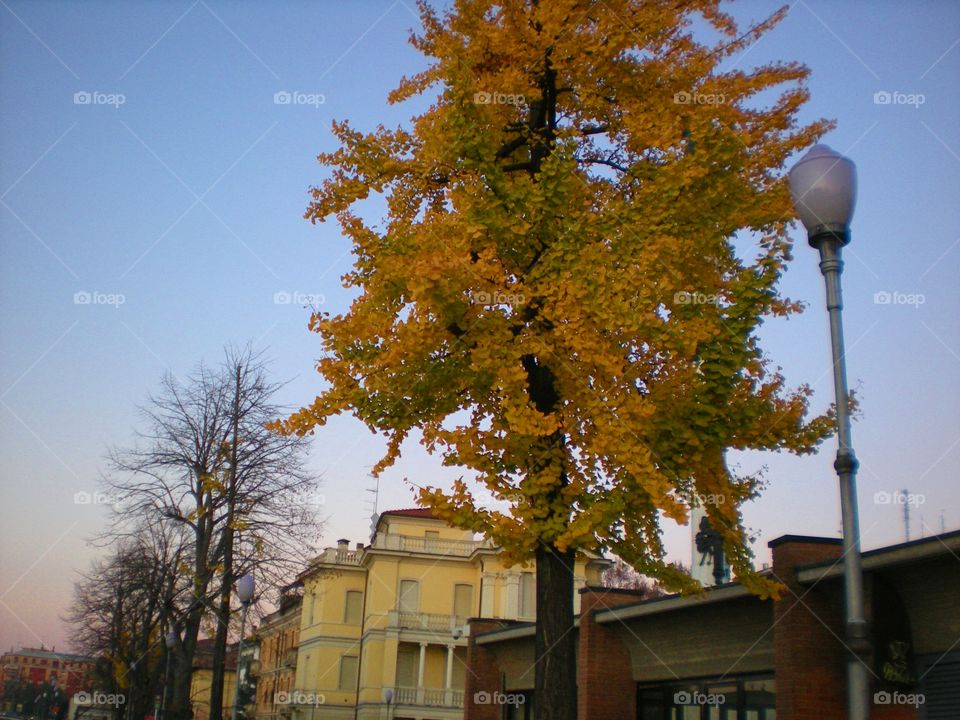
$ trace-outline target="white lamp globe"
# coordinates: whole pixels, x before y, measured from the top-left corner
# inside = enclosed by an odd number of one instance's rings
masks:
[[[249,574],[247,574],[238,579],[236,585],[237,593],[239,598],[242,603],[249,603],[253,596],[255,589],[255,584],[253,576]]]
[[[848,229],[854,212],[857,180],[855,163],[825,145],[819,143],[809,150],[789,171],[789,186],[797,214],[806,229],[811,240],[824,233],[832,233],[844,237],[844,242],[848,241]]]

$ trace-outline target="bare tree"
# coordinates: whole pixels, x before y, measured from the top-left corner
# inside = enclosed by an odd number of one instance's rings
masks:
[[[282,584],[313,554],[319,531],[316,508],[309,502],[318,482],[305,466],[309,438],[285,437],[268,431],[264,425],[285,412],[272,398],[282,385],[269,381],[263,359],[248,347],[241,351],[227,350],[223,364],[213,368],[202,364],[185,382],[165,374],[160,389],[141,409],[143,423],[133,447],[111,453],[112,474],[106,480],[108,488],[122,499],[123,512],[116,514],[110,533],[113,537],[127,533],[129,516],[147,517],[183,529],[191,538],[184,557],[189,570],[189,598],[169,607],[178,637],[173,657],[172,688],[167,718],[183,720],[189,716],[190,671],[204,617],[215,620],[214,671],[210,702],[210,720],[221,720],[223,672],[231,611],[231,590],[237,578],[254,571],[262,587]]]
[[[135,526],[136,532],[117,539],[107,556],[94,562],[90,571],[75,584],[73,601],[65,619],[72,627],[72,641],[79,650],[98,657],[95,681],[99,688],[125,698],[123,708],[132,717],[142,717],[149,713],[162,684],[166,647],[159,641],[170,621],[170,610],[185,587],[178,580],[178,567],[184,548],[178,529],[142,522]],[[118,706],[116,710],[119,718],[122,709]]]
[[[663,589],[654,581],[642,575],[618,557],[613,564],[603,572],[602,583],[604,587],[632,590],[638,591],[643,599],[658,597],[664,595]]]

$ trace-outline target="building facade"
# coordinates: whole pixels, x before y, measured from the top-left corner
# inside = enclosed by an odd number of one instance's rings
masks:
[[[583,720],[817,720],[845,717],[846,659],[843,619],[842,545],[838,539],[786,535],[771,542],[773,566],[770,572],[785,588],[779,599],[759,599],[734,582],[711,588],[701,596],[670,596],[640,601],[632,591],[587,587],[581,593],[581,610],[576,625],[578,640],[578,717]],[[868,618],[873,654],[865,660],[871,672],[874,720],[942,720],[960,717],[960,531],[862,553]],[[526,720],[533,717],[533,625],[485,618],[471,621],[464,720]]]
[[[208,720],[210,713],[210,703],[213,669],[213,639],[202,639],[197,642],[191,677],[190,702],[193,720]],[[225,663],[222,699],[223,717],[231,717],[236,685],[237,651],[236,645],[230,645],[227,649]]]
[[[459,720],[464,716],[468,619],[479,616],[515,620],[535,618],[534,567],[509,567],[502,563],[496,548],[433,517],[427,509],[386,511],[378,517],[372,543],[351,548],[345,540],[321,554],[301,576],[304,587],[294,692],[290,697],[294,720],[356,719]],[[577,561],[575,582],[578,588],[597,583],[608,561],[591,558]]]
[[[67,696],[71,696],[77,692],[91,689],[92,677],[96,662],[94,658],[80,655],[61,653],[41,647],[40,649],[32,648],[24,648],[18,651],[11,650],[0,657],[0,682],[2,687],[15,682],[28,685],[56,684]]]
[[[281,598],[279,610],[264,618],[256,633],[260,646],[260,654],[257,675],[256,720],[290,720],[292,711],[291,694],[295,687],[298,646],[303,598],[301,594],[287,594]]]

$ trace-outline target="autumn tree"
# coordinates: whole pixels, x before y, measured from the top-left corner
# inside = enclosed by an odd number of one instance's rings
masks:
[[[198,638],[206,620],[214,637],[210,720],[219,720],[222,713],[223,673],[236,579],[254,570],[262,587],[286,584],[312,555],[319,532],[316,505],[310,502],[318,481],[306,465],[308,440],[268,431],[265,424],[283,410],[273,399],[280,385],[270,379],[261,357],[249,348],[236,351],[228,350],[220,366],[201,365],[185,380],[166,374],[159,390],[141,409],[142,421],[135,444],[111,453],[111,472],[106,481],[108,490],[123,501],[107,537],[124,537],[131,534],[130,518],[140,518],[181,530],[190,538],[180,566],[188,586],[166,609],[179,638],[174,648],[168,718],[179,720],[189,717],[190,672]]]
[[[419,500],[447,522],[489,536],[514,561],[536,560],[536,712],[539,719],[570,720],[576,714],[572,568],[578,551],[612,551],[642,573],[669,587],[692,590],[697,583],[664,561],[660,519],[686,523],[695,494],[724,497],[706,509],[740,581],[758,594],[774,588],[753,571],[740,506],[757,493],[757,477],[734,474],[725,459],[729,449],[809,451],[830,432],[830,416],[808,418],[808,387],[791,388],[759,347],[757,329],[765,318],[789,315],[801,308],[778,292],[778,281],[791,253],[787,229],[793,213],[783,177],[784,162],[830,128],[826,121],[798,126],[796,114],[807,98],[804,66],[777,62],[745,70],[734,60],[784,16],[786,9],[744,30],[711,0],[670,3],[633,0],[458,0],[442,15],[421,2],[422,32],[411,41],[430,61],[426,70],[399,83],[391,102],[427,94],[434,103],[406,127],[363,132],[342,121],[332,125],[340,147],[318,157],[331,174],[313,193],[306,217],[316,223],[335,216],[357,256],[344,284],[360,293],[341,315],[313,314],[310,325],[324,346],[317,367],[326,383],[316,400],[277,426],[292,434],[310,433],[333,415],[350,412],[388,440],[376,473],[392,464],[412,432],[447,465],[464,468],[493,495],[511,500],[503,511],[476,503],[467,481],[420,490]],[[388,213],[380,222],[367,216],[367,204],[383,197]]]

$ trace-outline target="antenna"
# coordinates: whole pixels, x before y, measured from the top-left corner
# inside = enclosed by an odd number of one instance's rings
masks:
[[[940,515],[940,530],[942,534],[946,532],[945,527],[945,511],[941,508]]]
[[[368,499],[367,502],[371,507],[370,524],[370,535],[373,536],[379,518],[378,511],[378,505],[380,482],[379,476],[374,477],[371,473],[370,477],[374,479],[375,483],[373,487],[366,490],[366,492],[372,494],[372,499]]]
[[[905,541],[909,542],[910,538],[910,524],[909,509],[910,499],[908,489],[904,489],[899,493],[902,499],[904,530]]]

